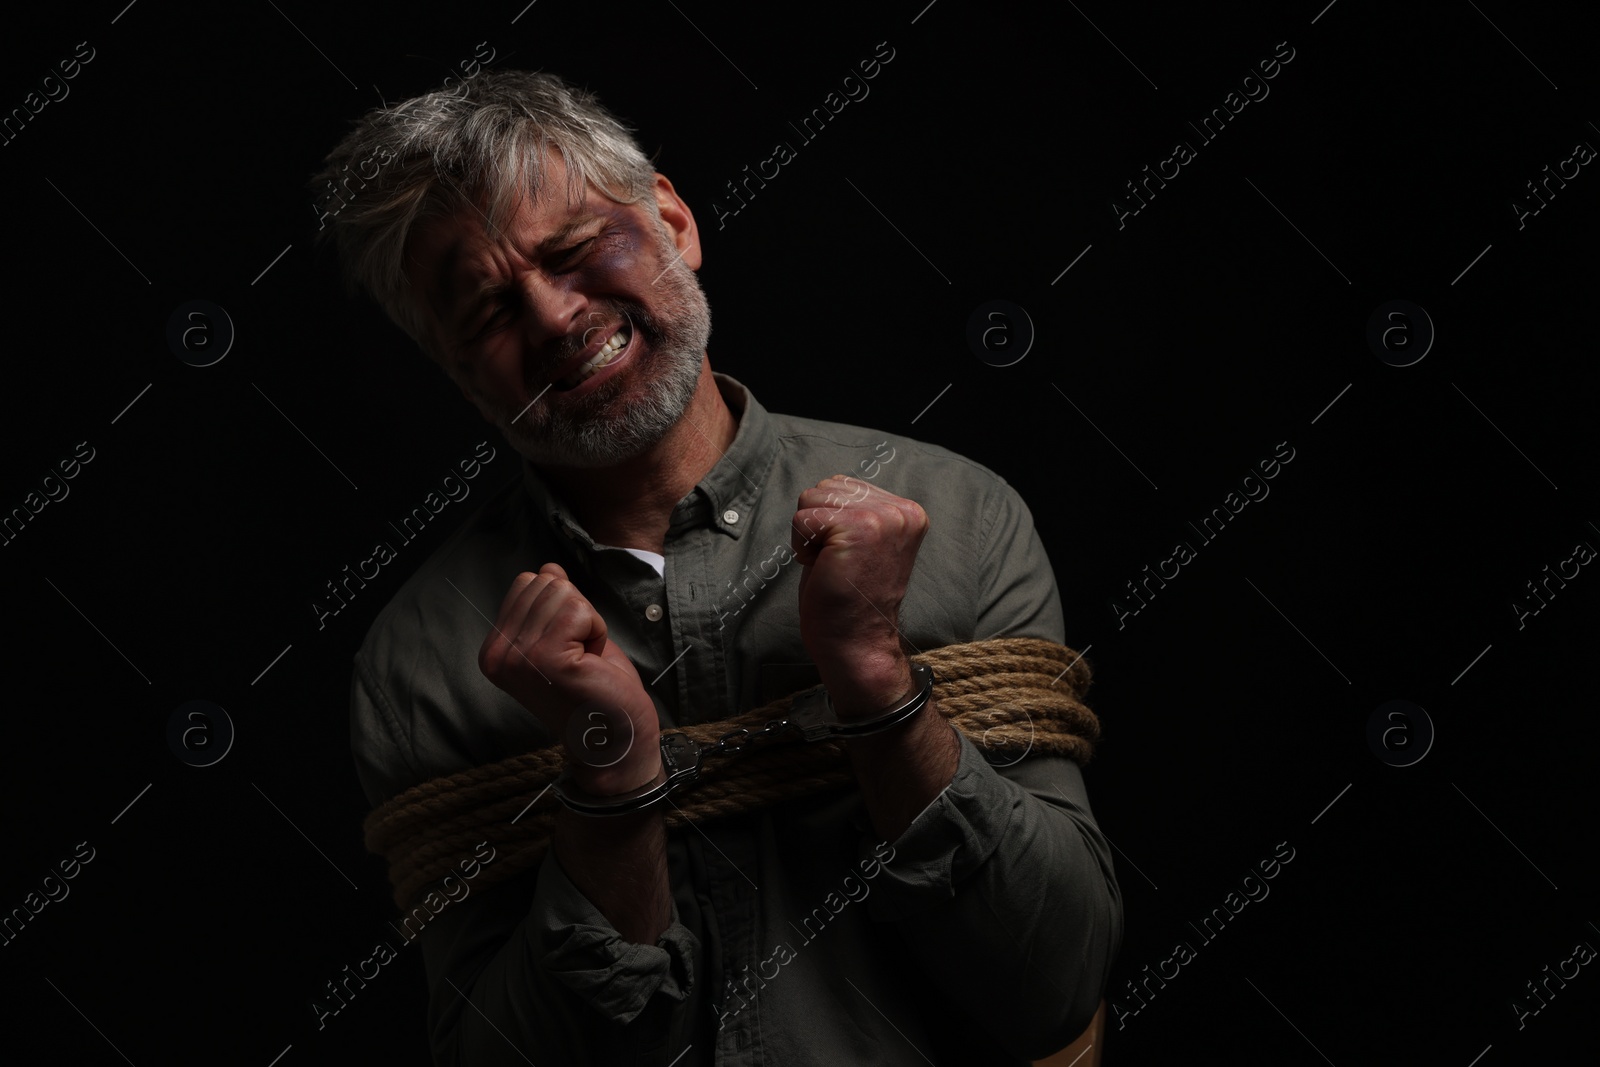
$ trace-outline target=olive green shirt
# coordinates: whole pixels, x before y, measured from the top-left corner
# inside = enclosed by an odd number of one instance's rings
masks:
[[[668,835],[672,923],[654,945],[627,943],[549,856],[533,871],[470,894],[420,928],[430,989],[429,1034],[437,1064],[621,1064],[698,1065],[1021,1064],[1064,1047],[1089,1023],[1122,937],[1122,906],[1109,847],[1094,821],[1079,768],[1067,758],[1035,755],[1001,766],[963,735],[955,778],[895,842],[876,839],[854,785]],[[1057,584],[1026,504],[995,472],[936,445],[869,429],[767,412],[734,378],[715,375],[739,428],[726,454],[673,511],[660,574],[646,557],[595,542],[530,467],[484,502],[408,581],[376,619],[354,660],[351,740],[360,781],[374,806],[419,782],[553,743],[536,719],[480,673],[476,656],[514,576],[556,560],[606,620],[610,637],[632,659],[665,728],[725,718],[819,682],[800,638],[797,589],[802,567],[789,559],[790,525],[801,491],[836,473],[849,473],[922,505],[931,521],[899,614],[904,637],[915,650],[1006,635],[1065,640]]]

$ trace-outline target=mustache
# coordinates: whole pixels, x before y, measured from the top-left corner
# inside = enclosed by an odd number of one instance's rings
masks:
[[[567,335],[553,343],[552,355],[545,362],[546,369],[554,370],[574,358],[585,349],[596,335],[627,324],[634,333],[642,333],[647,340],[658,340],[661,335],[660,323],[645,309],[635,304],[622,304],[613,309],[592,311],[585,319],[586,326],[577,333]]]
[[[571,358],[590,344],[590,338],[597,333],[603,333],[611,329],[615,323],[619,328],[624,321],[629,325],[630,333],[638,331],[634,324],[637,320],[637,315],[624,309],[621,313],[621,322],[608,318],[587,327],[575,343],[569,337],[563,343],[570,346],[570,352],[566,353],[566,358]],[[600,316],[599,312],[591,313],[590,319],[594,319]]]

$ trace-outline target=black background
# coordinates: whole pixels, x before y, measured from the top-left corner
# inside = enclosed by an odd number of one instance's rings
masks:
[[[700,219],[715,368],[737,375],[771,409],[882,428],[946,445],[997,470],[1024,494],[1053,558],[1074,648],[1088,648],[1106,741],[1087,773],[1099,821],[1117,847],[1128,929],[1109,998],[1137,1009],[1124,984],[1189,940],[1199,956],[1105,1039],[1106,1063],[1577,1063],[1600,983],[1589,965],[1519,1030],[1512,1000],[1583,941],[1600,946],[1594,855],[1595,568],[1586,567],[1518,627],[1524,584],[1599,539],[1591,323],[1597,178],[1591,163],[1518,228],[1524,184],[1600,137],[1591,36],[1580,4],[1095,6],[962,3],[612,6],[250,3],[226,10],[116,1],[7,17],[0,109],[9,112],[85,39],[96,56],[0,153],[6,180],[7,331],[0,508],[10,512],[83,440],[96,456],[0,553],[6,609],[6,852],[0,909],[9,912],[84,840],[96,857],[1,953],[9,1044],[42,1041],[36,1062],[426,1063],[422,960],[406,952],[320,1032],[308,1000],[390,931],[384,866],[363,850],[346,715],[350,657],[378,609],[460,516],[448,516],[320,631],[309,602],[486,437],[502,449],[475,489],[515,476],[510,451],[371,303],[347,300],[317,231],[308,177],[361,111],[433,88],[486,41],[498,67],[546,68],[588,85],[631,123]],[[224,706],[238,734],[223,762],[193,769],[166,746],[167,717],[191,698]],[[1025,307],[1038,335],[1024,360],[998,369],[967,348],[968,314],[992,298]],[[224,306],[238,335],[222,362],[196,369],[167,347],[168,316],[193,298]],[[1425,307],[1438,336],[1420,363],[1389,366],[1366,343],[1368,315],[1395,298]],[[1437,735],[1421,763],[1388,767],[1367,744],[1368,716],[1392,698],[1424,707]],[[1282,841],[1295,858],[1211,945],[1189,929]],[[1188,531],[1283,441],[1295,457],[1211,545]],[[1295,56],[1211,144],[1189,129],[1285,40]],[[811,144],[789,130],[886,40],[895,57]],[[1122,627],[1110,601],[1182,539],[1199,555]],[[712,201],[783,139],[798,157],[719,229]],[[1120,228],[1111,201],[1185,139],[1198,156]]]

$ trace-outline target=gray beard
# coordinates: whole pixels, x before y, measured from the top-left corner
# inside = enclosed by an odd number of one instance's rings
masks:
[[[685,413],[697,387],[711,326],[708,302],[693,271],[678,258],[657,281],[665,287],[666,305],[661,316],[650,315],[638,307],[625,308],[638,341],[649,343],[648,362],[628,369],[631,375],[649,375],[648,389],[644,396],[619,401],[628,384],[622,374],[600,385],[581,402],[559,411],[535,403],[523,413],[499,411],[494,420],[510,447],[532,464],[585,468],[608,467],[632,458],[656,444]]]

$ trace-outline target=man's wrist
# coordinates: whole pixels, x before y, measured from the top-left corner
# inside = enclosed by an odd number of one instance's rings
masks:
[[[845,746],[874,830],[886,840],[897,841],[921,812],[953,781],[960,764],[961,742],[959,733],[931,703],[923,707],[907,724],[894,730],[849,740]]]
[[[894,655],[877,657],[861,664],[849,677],[826,683],[830,702],[841,721],[869,718],[897,705],[913,694],[915,683],[910,661],[904,654],[897,651]]]
[[[598,797],[615,796],[631,792],[651,783],[660,775],[662,768],[659,732],[650,736],[636,735],[628,753],[616,763],[603,767],[595,766],[569,754],[566,765],[574,785],[584,793]]]

